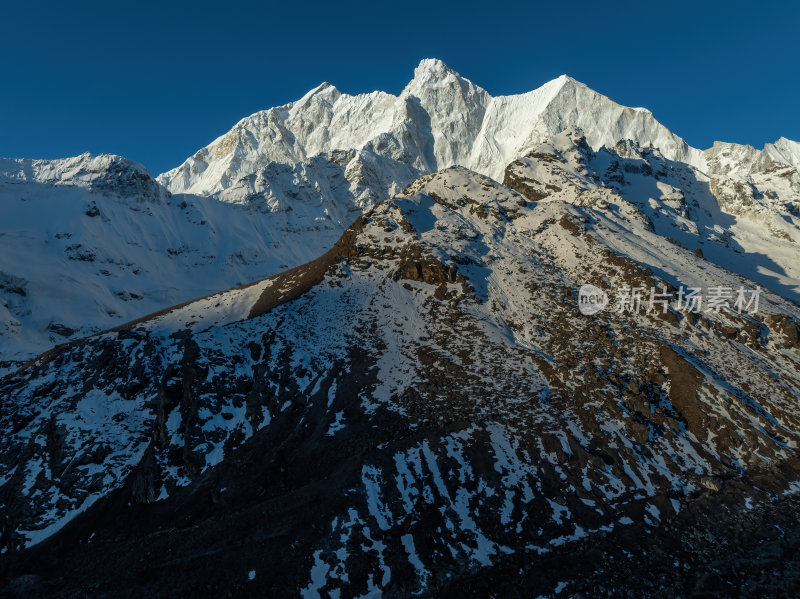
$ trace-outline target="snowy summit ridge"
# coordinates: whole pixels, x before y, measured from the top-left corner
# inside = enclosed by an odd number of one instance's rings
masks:
[[[231,195],[244,179],[271,163],[296,163],[325,152],[348,150],[402,160],[421,172],[432,172],[458,164],[498,179],[508,163],[545,139],[569,127],[581,127],[593,147],[612,145],[621,139],[633,139],[640,144],[658,146],[668,157],[681,160],[700,155],[655,120],[649,111],[622,107],[565,74],[528,93],[494,97],[438,59],[423,59],[414,72],[414,76],[398,97],[381,91],[351,96],[324,82],[294,103],[259,112],[240,121],[233,129],[187,160],[184,164],[157,177],[171,192]]]
[[[349,151],[344,165],[353,177],[348,177],[359,205],[374,203],[374,198],[353,181],[365,172],[391,167],[393,171],[409,171],[390,182],[380,181],[386,192],[395,193],[419,175],[458,165],[500,180],[507,164],[565,129],[581,129],[592,148],[611,147],[622,140],[630,140],[644,147],[656,147],[668,159],[683,162],[709,173],[716,174],[714,157],[718,147],[741,153],[737,144],[719,143],[706,152],[692,147],[657,121],[649,109],[624,107],[565,74],[525,94],[494,96],[437,59],[423,59],[415,70],[413,78],[398,96],[379,91],[352,96],[326,82],[308,92],[301,100],[252,114],[176,168],[157,177],[171,192],[216,195],[228,201],[244,202],[258,195],[270,196],[257,181],[271,164],[299,164],[321,154]],[[800,163],[800,144],[783,138],[759,151],[755,149],[725,173],[746,177],[761,157],[797,168]]]

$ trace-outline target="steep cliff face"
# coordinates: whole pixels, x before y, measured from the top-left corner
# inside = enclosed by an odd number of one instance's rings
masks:
[[[590,189],[591,171],[568,157],[590,156],[587,144],[565,136],[547,161],[526,159],[510,167],[507,186],[460,167],[419,178],[402,193],[368,211],[319,259],[271,278],[152,315],[127,326],[50,352],[0,381],[3,402],[1,467],[7,580],[29,592],[110,592],[121,585],[135,592],[334,595],[480,593],[476,579],[508,591],[508,576],[521,576],[539,593],[584,588],[589,545],[636,549],[639,536],[670,539],[673,531],[713,526],[702,514],[729,514],[730,490],[741,513],[770,510],[769,493],[791,503],[800,476],[794,464],[800,426],[795,407],[800,396],[797,305],[764,290],[758,308],[686,311],[676,297],[679,286],[754,287],[754,283],[708,262],[654,232],[648,215],[613,188]],[[591,317],[580,313],[578,291],[586,283],[613,294],[622,287],[656,288],[676,293],[664,306],[621,311],[615,302]],[[669,547],[650,559],[656,572],[675,561],[705,568],[716,553],[710,542],[698,540],[694,549]],[[638,569],[618,588],[646,589],[649,576]],[[532,202],[527,191],[553,185],[559,171],[563,188]],[[544,560],[562,563],[557,579],[541,574]]]

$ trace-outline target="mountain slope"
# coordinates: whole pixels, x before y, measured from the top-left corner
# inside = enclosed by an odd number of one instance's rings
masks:
[[[721,180],[687,164],[667,159],[658,149],[646,148],[627,140],[596,152],[591,150],[582,131],[574,130],[558,134],[509,166],[504,177],[505,184],[517,190],[532,201],[556,199],[582,205],[588,204],[605,210],[619,211],[618,200],[623,198],[635,206],[650,231],[698,253],[706,259],[744,276],[795,302],[800,302],[800,265],[797,260],[800,245],[800,198],[800,188],[800,177],[794,172],[792,178],[766,185],[753,183],[727,186]],[[773,193],[762,191],[771,187],[782,191]],[[791,167],[783,167],[776,172],[783,173]]]
[[[0,205],[4,214],[0,236],[0,372],[5,359],[9,369],[56,344],[107,329],[153,311],[229,287],[244,284],[314,258],[334,243],[345,226],[361,212],[355,207],[351,213],[337,205],[321,216],[300,190],[288,189],[295,197],[291,210],[261,211],[198,196],[172,196],[140,166],[117,156],[87,156],[57,161],[0,161]],[[291,174],[275,173],[276,185],[287,175],[291,189]],[[331,192],[329,205],[336,202],[335,194]]]
[[[321,258],[267,280],[147,317],[128,326],[55,350],[0,381],[4,406],[0,497],[6,509],[3,532],[8,580],[29,592],[106,593],[122,588],[132,595],[213,592],[352,596],[475,592],[472,579],[501,580],[523,575],[540,594],[581,586],[583,564],[560,564],[557,580],[547,575],[547,560],[594,543],[633,548],[636,533],[664,539],[700,506],[723,515],[724,489],[735,489],[739,509],[767,510],[774,495],[790,497],[800,488],[795,456],[800,426],[795,408],[800,394],[800,309],[778,295],[764,291],[758,309],[686,312],[673,300],[664,311],[578,313],[577,289],[588,282],[603,288],[697,286],[755,287],[753,283],[696,256],[650,230],[646,214],[613,189],[597,188],[567,202],[551,197],[532,202],[508,187],[460,167],[420,178],[401,194],[372,208]],[[696,549],[668,550],[665,560],[705,560],[712,543],[699,540]],[[531,188],[538,180],[537,165],[512,167],[516,187]],[[640,570],[623,584],[632,590],[646,587],[649,574]],[[145,547],[161,557],[145,558]]]
[[[566,132],[577,132],[602,163],[593,167],[591,185],[616,189],[647,213],[649,204],[660,207],[654,212],[658,231],[699,248],[708,240],[722,242],[706,249],[706,257],[796,301],[800,298],[800,277],[796,265],[798,234],[800,230],[800,172],[798,168],[798,143],[782,139],[761,149],[720,142],[704,152],[691,147],[656,121],[648,110],[621,106],[564,75],[527,94],[494,97],[437,60],[427,59],[418,65],[413,79],[398,97],[379,92],[356,96],[346,95],[325,83],[297,102],[250,116],[179,167],[158,177],[170,190],[210,194],[232,202],[276,206],[287,188],[272,183],[278,163],[293,162],[296,184],[325,198],[331,185],[348,198],[343,201],[364,210],[395,193],[419,175],[458,164],[502,181],[507,165],[545,144],[552,151],[554,138]],[[321,177],[307,178],[300,173],[309,155],[324,161],[325,152],[335,152],[337,167],[327,187]],[[697,236],[698,227],[707,231]]]

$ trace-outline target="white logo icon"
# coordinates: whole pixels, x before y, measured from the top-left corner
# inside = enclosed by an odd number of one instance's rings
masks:
[[[578,292],[578,303],[580,312],[585,315],[593,315],[598,313],[604,309],[608,304],[609,300],[608,296],[604,291],[593,285],[587,284],[581,286]]]

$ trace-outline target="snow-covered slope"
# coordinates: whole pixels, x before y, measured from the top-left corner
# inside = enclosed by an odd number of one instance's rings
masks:
[[[694,512],[727,513],[713,504],[714,494],[727,485],[754,509],[796,491],[800,472],[791,464],[800,440],[800,329],[800,308],[765,290],[758,308],[685,311],[674,295],[663,309],[607,310],[590,317],[578,312],[578,289],[588,282],[608,291],[637,286],[676,290],[681,286],[756,287],[754,283],[709,262],[651,230],[652,216],[611,188],[589,184],[589,166],[548,154],[539,161],[514,164],[512,185],[530,193],[545,170],[574,178],[575,188],[555,190],[535,203],[506,186],[458,166],[417,180],[406,191],[366,212],[321,258],[266,280],[161,312],[113,331],[51,351],[0,382],[0,459],[0,498],[6,510],[2,541],[10,552],[32,544],[31,563],[46,581],[53,556],[59,556],[59,590],[125,588],[210,594],[249,578],[249,594],[323,596],[438,594],[437,588],[467,588],[472,575],[520,576],[567,549],[607,542],[626,548],[632,537],[666,538],[671,530],[692,531],[680,518]],[[544,596],[564,587],[539,575],[531,586]],[[579,153],[574,138],[559,137],[553,151]],[[585,155],[593,168],[611,155]],[[147,550],[166,559],[139,559]],[[620,166],[643,163],[630,155]]]
[[[658,149],[642,147],[631,141],[623,141],[612,147],[593,152],[581,130],[572,130],[558,134],[509,166],[503,181],[533,201],[566,201],[581,205],[588,204],[613,212],[619,211],[622,198],[634,205],[650,230],[691,250],[700,252],[704,258],[742,275],[796,302],[800,301],[800,176],[789,165],[763,167],[749,166],[753,174],[748,184],[739,179],[721,179],[682,162],[667,159]],[[717,172],[722,171],[726,156],[730,156],[723,145],[717,144],[712,155]]]
[[[140,166],[117,156],[86,156],[56,161],[0,160],[0,360],[25,360],[59,343],[105,329],[168,306],[252,281],[314,258],[333,244],[345,226],[361,213],[356,209],[351,213],[339,206],[325,214],[303,202],[302,189],[294,192],[293,210],[275,212],[252,210],[211,198],[170,194]]]

